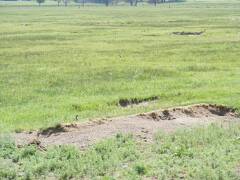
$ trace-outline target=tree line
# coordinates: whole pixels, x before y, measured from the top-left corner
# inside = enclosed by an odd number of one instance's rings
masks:
[[[68,4],[72,1],[79,5],[79,6],[83,6],[87,3],[104,4],[105,6],[116,5],[119,3],[127,3],[131,6],[138,6],[138,3],[146,2],[155,6],[157,6],[157,4],[164,3],[181,2],[185,1],[183,0],[53,0],[56,1],[57,6],[68,6]],[[45,0],[36,0],[39,5],[40,7],[41,5],[41,4],[45,3]]]

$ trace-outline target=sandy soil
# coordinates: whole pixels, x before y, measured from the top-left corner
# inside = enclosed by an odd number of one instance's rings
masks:
[[[42,131],[28,132],[17,133],[14,135],[16,143],[20,146],[26,144],[37,144],[42,147],[53,145],[64,145],[71,144],[81,148],[85,148],[103,139],[111,137],[119,133],[132,133],[136,138],[146,142],[151,142],[155,133],[160,130],[167,132],[172,132],[180,128],[190,128],[199,125],[205,125],[217,122],[227,124],[234,121],[240,122],[240,119],[234,109],[223,106],[209,105],[202,104],[202,105],[187,106],[156,111],[130,116],[96,120],[85,123],[67,124],[59,125],[55,127],[51,127]]]

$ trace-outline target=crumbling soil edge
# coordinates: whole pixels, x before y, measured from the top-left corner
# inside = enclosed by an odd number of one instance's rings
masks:
[[[127,116],[118,117],[106,119],[99,119],[82,123],[62,124],[42,130],[31,132],[32,133],[26,132],[16,134],[16,137],[21,139],[26,142],[23,144],[36,144],[42,148],[52,144],[56,145],[61,144],[75,144],[83,148],[95,143],[96,141],[110,137],[122,130],[125,133],[132,133],[141,139],[145,141],[151,140],[152,136],[156,131],[158,129],[162,129],[170,132],[171,131],[179,127],[186,127],[188,128],[195,124],[201,123],[204,124],[220,119],[230,121],[234,119],[240,120],[236,109],[222,105],[200,104],[196,105],[193,105],[162,109],[144,113]]]

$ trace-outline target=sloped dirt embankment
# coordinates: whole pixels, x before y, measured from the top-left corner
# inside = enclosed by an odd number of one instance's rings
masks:
[[[49,128],[41,131],[17,133],[14,135],[16,142],[19,146],[27,144],[36,144],[43,148],[52,145],[76,145],[77,147],[84,148],[106,138],[112,137],[118,133],[132,133],[136,138],[146,142],[152,142],[153,134],[160,130],[167,132],[172,132],[180,128],[186,128],[193,127],[197,125],[205,125],[216,122],[227,124],[231,122],[240,122],[240,118],[234,109],[219,105],[210,105],[200,104],[202,105],[197,105],[174,108],[150,112],[137,115],[107,119],[102,119],[86,122],[88,123],[64,124]]]

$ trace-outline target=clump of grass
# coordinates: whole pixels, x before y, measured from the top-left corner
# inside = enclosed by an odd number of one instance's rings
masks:
[[[147,173],[147,169],[145,165],[143,164],[139,164],[135,165],[135,171],[136,171],[138,175],[145,175]]]

